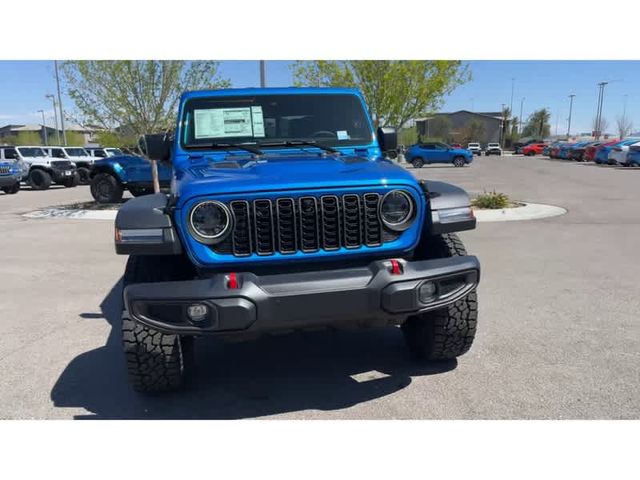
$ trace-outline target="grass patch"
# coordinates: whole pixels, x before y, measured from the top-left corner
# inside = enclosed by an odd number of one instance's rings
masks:
[[[506,194],[494,192],[485,192],[475,197],[472,201],[472,206],[481,209],[501,209],[513,207],[513,203]]]

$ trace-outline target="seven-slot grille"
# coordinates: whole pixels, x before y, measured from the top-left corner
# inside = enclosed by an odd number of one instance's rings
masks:
[[[396,238],[398,234],[383,229],[378,214],[379,203],[382,197],[377,193],[328,195],[317,196],[283,197],[275,199],[237,200],[228,203],[235,219],[233,232],[222,242],[211,247],[217,253],[237,256],[268,255],[278,252],[282,254],[292,254],[297,252],[312,253],[320,250],[333,251],[342,248],[376,247]]]
[[[8,166],[0,166],[0,174],[4,175],[9,174],[10,170],[10,167]]]
[[[66,169],[71,168],[72,166],[71,162],[66,160],[61,160],[63,161],[53,161],[51,162],[51,166],[55,168]]]

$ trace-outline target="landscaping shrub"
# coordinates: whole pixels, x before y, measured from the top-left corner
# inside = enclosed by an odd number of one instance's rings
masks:
[[[503,193],[497,193],[495,191],[491,192],[485,192],[481,194],[474,198],[472,202],[472,206],[483,209],[502,209],[507,208],[511,205],[511,201],[507,195]]]

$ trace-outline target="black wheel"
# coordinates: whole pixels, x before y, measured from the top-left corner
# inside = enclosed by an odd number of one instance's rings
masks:
[[[456,167],[464,167],[466,164],[464,157],[455,157],[453,160],[453,165]]]
[[[51,176],[46,171],[38,169],[33,169],[29,174],[28,183],[33,190],[45,190],[49,188],[51,184],[52,180]]]
[[[98,203],[116,203],[121,201],[124,191],[123,187],[117,179],[112,175],[108,173],[98,173],[93,179],[90,186],[91,194]]]
[[[79,176],[77,173],[73,173],[75,174],[68,178],[67,178],[61,182],[66,188],[71,188],[76,187],[79,183]]]
[[[129,380],[136,391],[147,393],[165,392],[179,388],[182,384],[193,363],[193,338],[172,334],[167,334],[132,320],[125,309],[122,316],[122,324],[123,346]],[[123,278],[123,290],[128,284],[166,281],[173,280],[180,277],[178,261],[182,257],[130,256],[128,260]]]
[[[91,180],[90,175],[90,171],[88,168],[84,167],[78,167],[77,169],[78,179],[78,183],[81,185],[87,185],[89,184]]]
[[[20,188],[20,184],[21,183],[17,182],[12,186],[8,187],[2,187],[3,192],[7,194],[15,194],[19,192]]]
[[[419,158],[414,158],[411,162],[414,168],[421,168],[424,166],[424,162],[423,159],[418,157]]]
[[[424,313],[408,318],[402,326],[403,333],[413,359],[441,360],[450,359],[463,355],[469,350],[475,337],[478,311],[477,294],[475,290],[453,304],[445,308]],[[443,258],[466,255],[466,250],[462,242],[456,234],[444,234],[439,236],[430,237],[424,246],[424,259]]]

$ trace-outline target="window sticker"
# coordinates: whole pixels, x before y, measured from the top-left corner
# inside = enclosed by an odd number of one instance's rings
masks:
[[[253,131],[252,112],[250,107],[242,108],[201,109],[194,110],[194,127],[196,139],[207,138],[234,137],[253,137]]]
[[[265,138],[265,127],[262,109],[261,105],[251,107],[251,112],[253,132],[253,137],[258,137]]]
[[[350,138],[347,131],[337,131],[336,133],[338,140],[349,140]]]

